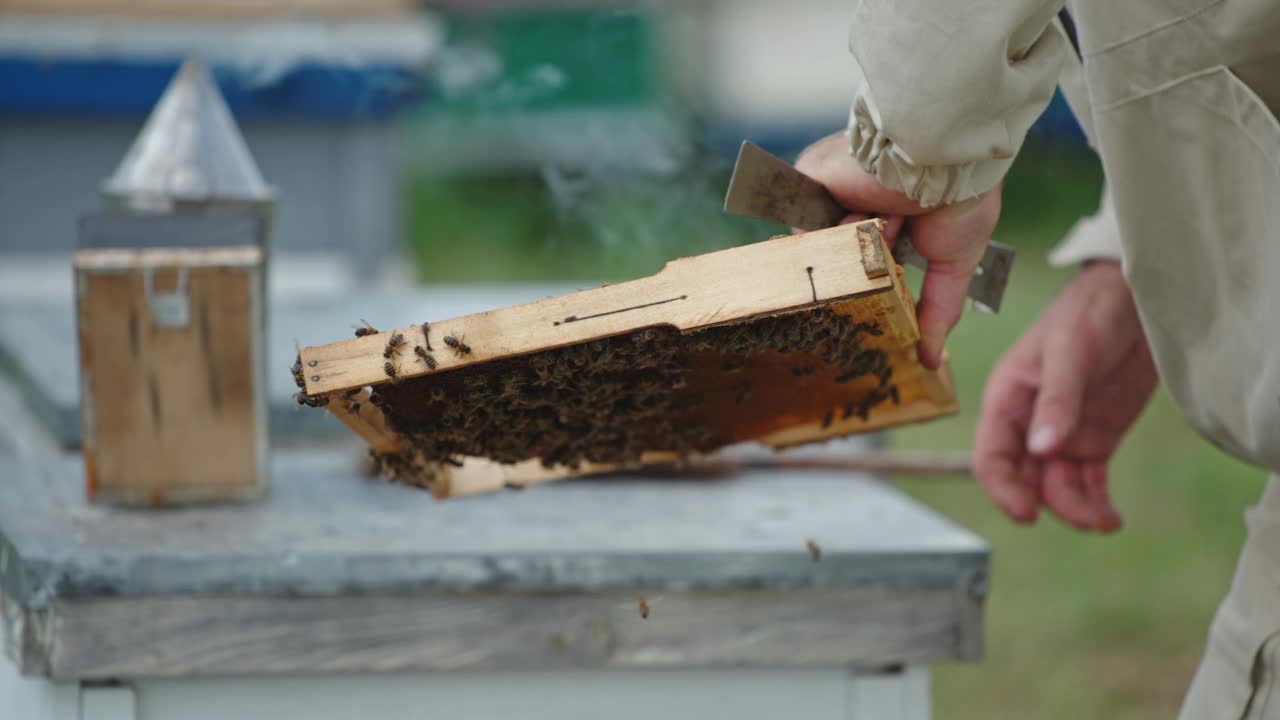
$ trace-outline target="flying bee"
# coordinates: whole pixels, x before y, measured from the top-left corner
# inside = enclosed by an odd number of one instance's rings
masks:
[[[421,346],[414,346],[414,353],[418,356],[419,360],[431,370],[437,369],[438,364],[434,357],[424,348]]]
[[[443,339],[446,345],[453,349],[456,354],[460,357],[466,356],[472,353],[471,347],[459,339],[451,335],[446,335]]]
[[[366,321],[362,320],[362,326],[356,326],[354,333],[357,338],[378,334],[379,331]]]
[[[807,539],[805,544],[812,561],[817,562],[821,560],[821,549],[817,543],[811,539]]]
[[[639,613],[642,619],[648,619],[650,614],[650,607],[646,598],[642,597],[638,599],[638,607]]]

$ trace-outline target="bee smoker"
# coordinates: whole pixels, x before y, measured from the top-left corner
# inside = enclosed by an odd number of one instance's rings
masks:
[[[264,181],[211,76],[200,62],[189,60],[182,65],[117,170],[104,186],[104,208],[82,216],[74,264],[82,414],[87,495],[96,502],[154,506],[260,498],[267,491],[269,450],[265,353],[266,260],[275,193]]]

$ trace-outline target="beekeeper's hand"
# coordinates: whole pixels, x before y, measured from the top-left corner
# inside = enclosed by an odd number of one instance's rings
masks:
[[[969,200],[951,205],[923,208],[905,195],[882,186],[874,176],[864,171],[850,154],[848,138],[841,132],[822,139],[805,150],[796,163],[798,169],[823,183],[840,203],[850,210],[849,222],[878,216],[887,220],[890,243],[905,224],[919,254],[929,261],[917,309],[921,335],[919,358],[926,367],[935,368],[940,364],[946,337],[961,318],[970,281],[983,255],[1000,213],[1000,186]]]
[[[975,473],[993,501],[1017,522],[1034,522],[1042,505],[1077,529],[1110,532],[1119,528],[1122,520],[1109,499],[1107,465],[1122,439],[1150,400],[1158,377],[1128,286],[1117,262],[1097,262],[1081,271],[994,369],[986,385],[975,443]]]

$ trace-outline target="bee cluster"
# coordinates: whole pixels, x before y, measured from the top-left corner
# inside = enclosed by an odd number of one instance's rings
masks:
[[[295,363],[291,366],[291,372],[294,378],[295,383],[300,390],[294,397],[298,404],[313,408],[321,408],[326,406],[329,401],[328,395],[309,396],[304,392],[301,391],[305,386],[305,378],[300,353],[295,359]]]
[[[443,461],[456,456],[482,456],[507,464],[538,456],[546,466],[563,465],[575,468],[583,462],[623,462],[636,460],[644,450],[659,449],[691,452],[715,446],[717,439],[695,428],[683,427],[675,392],[686,385],[689,368],[682,360],[678,332],[650,330],[630,335],[569,346],[520,358],[512,358],[376,388],[372,398],[384,408],[393,428],[423,455]]]
[[[381,475],[391,481],[430,491],[437,478],[434,461],[415,449],[400,453],[380,453],[370,449],[368,454],[373,476]]]
[[[509,464],[538,457],[545,466],[579,467],[583,462],[622,463],[638,461],[644,452],[657,451],[687,454],[710,451],[735,441],[731,428],[723,428],[707,410],[713,392],[724,392],[731,407],[750,404],[754,391],[750,380],[731,380],[719,388],[689,386],[697,357],[713,355],[716,370],[730,379],[766,352],[788,355],[802,354],[838,371],[837,383],[874,375],[877,385],[858,399],[827,411],[822,426],[830,426],[838,412],[844,420],[856,415],[866,419],[872,408],[897,396],[886,352],[862,346],[860,337],[881,335],[877,324],[857,322],[847,316],[820,308],[684,333],[671,328],[655,328],[376,386],[369,401],[384,411],[392,428],[409,442],[411,460],[383,461],[383,466],[396,475],[408,474],[394,463],[416,465],[428,458],[443,463],[459,456],[478,456]],[[444,342],[457,353],[472,348],[448,335]],[[815,368],[806,364],[796,377],[813,376]]]

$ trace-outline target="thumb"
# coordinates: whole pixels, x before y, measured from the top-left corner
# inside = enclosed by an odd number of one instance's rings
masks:
[[[1060,328],[1046,334],[1039,387],[1027,438],[1027,451],[1036,456],[1044,456],[1057,450],[1075,431],[1079,423],[1089,372],[1088,353],[1083,344],[1075,341],[1070,332]]]
[[[923,211],[918,203],[902,193],[882,185],[876,176],[864,170],[850,152],[849,138],[844,130],[824,138],[805,149],[797,159],[794,167],[823,184],[840,204],[851,211],[872,214],[916,215]]]

